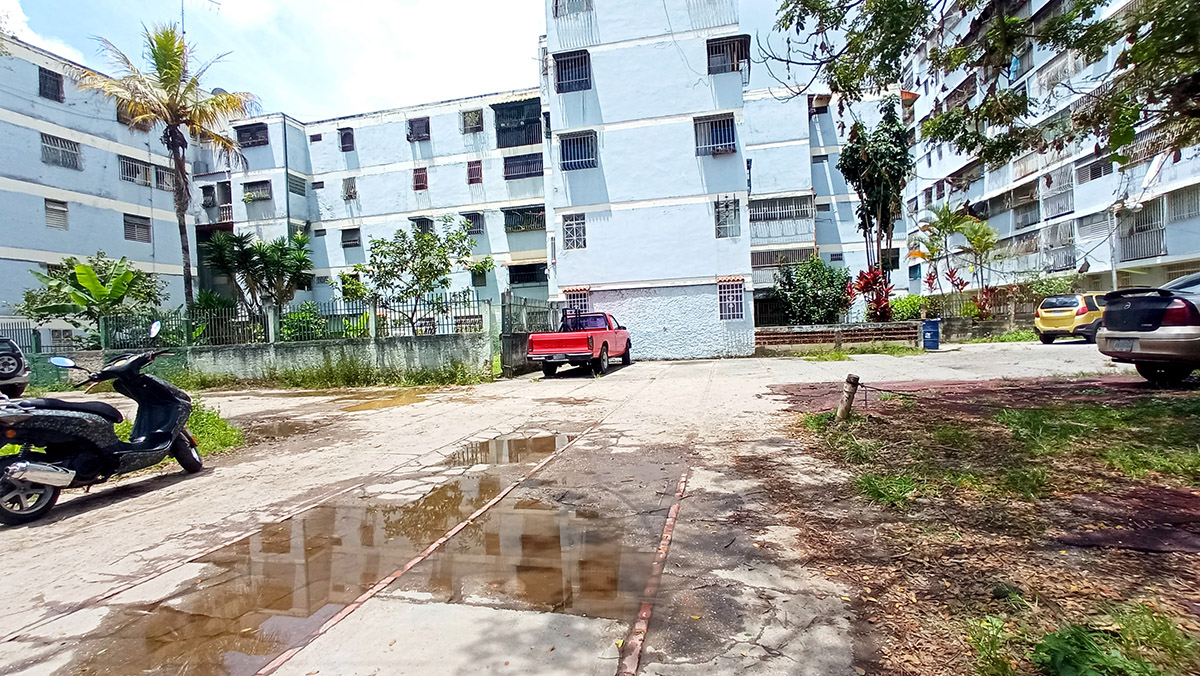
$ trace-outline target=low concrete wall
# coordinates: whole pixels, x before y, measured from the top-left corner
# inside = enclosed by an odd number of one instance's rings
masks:
[[[1033,315],[1019,316],[1014,319],[1008,317],[979,321],[964,317],[954,317],[941,319],[941,342],[960,342],[973,339],[985,338],[1006,333],[1015,329],[1033,329]]]
[[[900,343],[911,345],[920,345],[922,322],[894,322],[890,323],[867,323],[774,327],[758,327],[755,335],[756,351],[761,354],[789,353],[799,350],[828,347],[839,348],[845,345],[877,342]]]
[[[503,377],[510,378],[539,370],[539,365],[527,359],[529,333],[501,334],[501,365]]]

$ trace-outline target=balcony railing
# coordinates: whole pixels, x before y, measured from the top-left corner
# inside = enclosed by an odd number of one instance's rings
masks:
[[[775,286],[775,275],[779,268],[777,267],[771,267],[767,268],[758,268],[752,269],[752,280],[754,288],[769,288]]]
[[[1074,209],[1074,193],[1071,189],[1048,197],[1044,199],[1042,211],[1045,218],[1048,219],[1072,212]]]
[[[751,222],[751,240],[784,241],[788,242],[799,241],[811,241],[814,237],[815,228],[813,219],[796,219],[790,220]]]
[[[1050,271],[1060,271],[1072,269],[1076,268],[1076,248],[1074,244],[1071,244],[1049,249],[1046,252],[1046,264]]]
[[[1146,203],[1141,211],[1123,220],[1118,239],[1120,260],[1122,262],[1166,255],[1165,226],[1163,216],[1163,199],[1156,199]]]
[[[232,204],[218,205],[218,222],[233,222],[233,208]]]

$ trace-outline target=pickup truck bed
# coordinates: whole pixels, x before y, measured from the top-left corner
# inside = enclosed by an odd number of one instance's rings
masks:
[[[581,313],[566,310],[558,332],[534,333],[529,338],[527,355],[530,360],[540,363],[545,377],[552,377],[561,365],[588,365],[596,375],[606,372],[610,357],[621,356],[623,365],[631,363],[631,344],[628,333],[612,316],[606,313]]]

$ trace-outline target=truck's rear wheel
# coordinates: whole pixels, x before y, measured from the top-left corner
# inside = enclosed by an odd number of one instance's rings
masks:
[[[601,375],[607,372],[608,368],[608,362],[609,358],[607,345],[603,345],[601,349],[600,356],[593,360],[592,367],[593,373],[597,375]]]
[[[549,378],[554,377],[558,369],[558,365],[551,363],[543,362],[541,367],[544,378]]]
[[[632,343],[627,343],[627,347],[624,353],[621,358],[622,364],[626,366],[632,363],[631,351],[632,347]]]

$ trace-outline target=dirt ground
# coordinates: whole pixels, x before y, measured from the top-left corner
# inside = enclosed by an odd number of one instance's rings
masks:
[[[914,357],[868,355],[830,364],[783,358],[637,363],[596,379],[574,369],[546,382],[534,376],[471,387],[400,391],[205,393],[202,398],[248,431],[248,447],[210,459],[206,471],[189,478],[172,469],[66,495],[46,521],[0,531],[0,560],[9,574],[0,579],[0,672],[15,674],[253,674],[269,666],[276,673],[618,673],[642,640],[638,674],[858,674],[882,668],[880,620],[860,601],[865,582],[831,573],[814,538],[823,519],[869,511],[850,498],[814,502],[820,513],[797,519],[792,494],[838,497],[850,475],[794,435],[798,395],[785,387],[797,383],[838,383],[853,371],[868,384],[930,379],[971,384],[994,379],[1120,372],[1088,345],[975,345]],[[653,561],[670,544],[660,581]],[[786,486],[771,468],[786,457]],[[649,609],[648,632],[637,632],[635,623]],[[663,532],[675,512],[674,531]],[[674,495],[686,476],[686,493]]]

